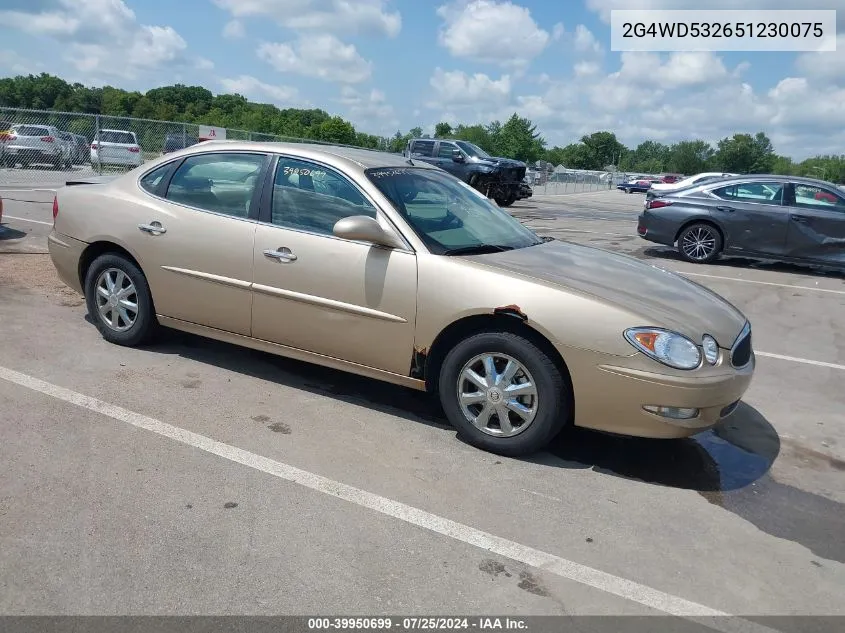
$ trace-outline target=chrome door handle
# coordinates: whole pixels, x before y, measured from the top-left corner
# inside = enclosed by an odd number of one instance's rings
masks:
[[[157,235],[161,234],[166,233],[166,229],[158,222],[153,222],[149,224],[141,224],[137,226],[141,231],[149,233],[153,235]]]
[[[292,253],[289,249],[282,249],[276,250],[268,249],[263,251],[264,255],[269,258],[277,260],[283,262],[292,262],[297,260],[297,256]]]

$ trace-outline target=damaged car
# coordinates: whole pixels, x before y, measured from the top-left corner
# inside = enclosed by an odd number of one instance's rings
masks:
[[[404,156],[432,164],[459,178],[489,198],[493,199],[501,207],[508,207],[518,200],[528,197],[524,184],[527,168],[526,163],[506,158],[492,156],[476,145],[467,141],[446,139],[412,139],[408,141]]]
[[[710,263],[722,256],[738,255],[751,258],[788,261],[845,269],[845,190],[831,183],[816,179],[791,176],[757,175],[722,178],[668,193],[646,201],[644,210],[639,216],[637,232],[643,239],[675,248],[684,260],[695,263]]]
[[[316,144],[210,141],[161,157],[116,178],[77,179],[56,192],[48,251],[62,281],[84,296],[90,319],[105,340],[123,346],[145,345],[165,327],[344,371],[431,394],[438,399],[449,421],[467,442],[494,453],[515,456],[539,451],[569,425],[650,438],[683,438],[713,426],[733,412],[752,380],[755,363],[749,322],[739,310],[718,295],[680,276],[623,255],[540,237],[467,183],[425,162],[386,153]]]

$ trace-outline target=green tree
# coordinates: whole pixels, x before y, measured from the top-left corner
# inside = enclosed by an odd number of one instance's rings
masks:
[[[356,139],[356,135],[353,125],[339,117],[333,117],[321,123],[319,127],[319,140],[336,143],[347,144],[353,144]]]
[[[453,131],[452,127],[449,123],[445,122],[441,122],[435,125],[435,138],[448,138],[453,135]]]
[[[604,169],[604,166],[617,164],[626,148],[622,143],[618,141],[614,133],[607,131],[600,131],[581,137],[581,143],[586,147],[589,157],[589,166],[581,169],[592,169],[599,170]]]
[[[719,141],[717,149],[714,155],[714,162],[721,170],[740,173],[766,173],[771,171],[774,165],[775,153],[770,140],[762,131],[753,136],[746,134],[736,134],[730,138],[725,138]]]
[[[688,175],[704,172],[713,159],[714,151],[710,144],[702,140],[682,141],[672,145],[669,151],[665,170]]]
[[[497,149],[497,154],[526,162],[533,162],[543,157],[545,142],[536,130],[536,126],[529,119],[520,117],[515,112],[508,121],[501,127],[493,144]]]

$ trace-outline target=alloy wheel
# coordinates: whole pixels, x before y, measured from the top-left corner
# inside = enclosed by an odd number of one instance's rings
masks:
[[[528,428],[535,419],[538,405],[538,394],[535,381],[524,365],[511,356],[500,353],[484,353],[474,357],[465,364],[459,375],[457,393],[461,410],[466,419],[482,432],[497,437],[513,437]]]

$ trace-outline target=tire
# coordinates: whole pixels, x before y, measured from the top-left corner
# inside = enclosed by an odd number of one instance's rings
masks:
[[[104,339],[111,343],[123,346],[138,346],[150,340],[157,329],[157,324],[151,295],[147,281],[142,271],[132,262],[124,256],[114,253],[106,253],[96,258],[90,265],[86,274],[84,284],[86,304],[91,318]],[[100,296],[97,289],[98,285],[104,281],[101,276],[108,272],[113,281],[120,280],[120,272],[134,288],[134,292],[124,297],[131,303],[134,295],[136,308],[134,321],[128,326],[118,307],[117,328],[106,323],[106,318],[112,318],[114,313],[109,311],[103,316],[100,311]],[[124,313],[131,318],[133,310],[124,308]],[[129,287],[124,281],[122,287]]]
[[[496,199],[496,203],[501,207],[508,207],[512,205],[516,201],[516,197],[510,197],[504,198]]]
[[[709,263],[717,259],[721,253],[723,246],[723,239],[718,229],[709,223],[693,223],[682,230],[678,236],[677,245],[677,250],[684,260],[692,263],[703,264]]]
[[[484,332],[472,336],[458,343],[446,356],[441,367],[438,382],[439,397],[446,416],[462,438],[473,446],[497,454],[514,457],[528,455],[545,447],[569,422],[567,418],[570,410],[567,399],[571,397],[571,390],[555,363],[541,350],[530,341],[515,334],[500,332]],[[464,377],[464,368],[483,355],[504,356],[497,370],[501,376],[504,362],[514,359],[521,367],[514,380],[533,382],[535,389],[534,397],[524,396],[525,410],[533,409],[533,417],[521,425],[511,424],[516,433],[509,436],[498,435],[489,427],[498,424],[500,433],[504,430],[501,424],[493,422],[494,416],[489,417],[486,432],[470,422],[459,399],[459,387],[464,393],[470,384]],[[476,414],[483,407],[491,406],[490,396],[483,402],[466,405],[469,415]],[[523,419],[515,413],[506,413],[512,423]],[[504,402],[500,391],[495,401]]]

